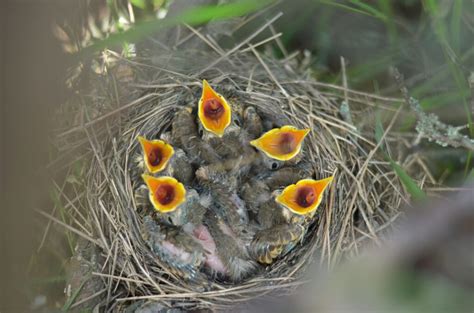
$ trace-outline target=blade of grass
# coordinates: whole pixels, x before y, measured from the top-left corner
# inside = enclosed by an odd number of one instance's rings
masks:
[[[358,0],[350,0],[350,4],[351,3],[355,6],[371,15],[382,20],[387,20],[387,16],[381,11],[380,11],[374,7],[373,8],[370,4],[364,3]],[[386,1],[381,1],[384,2]]]
[[[197,25],[214,20],[221,20],[244,15],[253,12],[270,4],[273,0],[263,0],[259,1],[249,0],[243,0],[233,3],[216,6],[202,6],[188,10],[177,16],[158,20],[144,21],[133,26],[129,29],[120,33],[112,34],[106,39],[98,41],[91,45],[79,51],[76,55],[81,57],[88,54],[99,51],[111,46],[118,45],[124,42],[134,42],[151,34],[159,30],[177,25],[182,23],[186,23],[190,25]]]
[[[377,2],[381,11],[380,14],[384,17],[382,18],[381,18],[385,23],[388,31],[390,46],[393,50],[395,47],[398,42],[398,35],[397,28],[395,23],[395,19],[392,8],[392,4],[387,0],[381,0]]]
[[[376,118],[375,131],[375,138],[377,143],[379,143],[382,139],[382,135],[383,137],[384,130],[380,114],[380,111],[377,111],[376,113],[375,120]],[[381,150],[385,152],[385,143],[382,143],[381,146]]]
[[[322,4],[328,5],[348,11],[369,16],[376,18],[380,18],[376,15],[374,15],[374,13],[370,11],[369,12],[363,9],[358,8],[345,4],[336,1],[326,0],[315,0],[318,2]],[[360,2],[358,1],[353,1],[356,2]]]
[[[437,37],[438,41],[442,48],[450,72],[460,92],[467,88],[467,79],[457,63],[459,59],[456,54],[457,50],[453,50],[450,45],[450,40],[453,36],[453,33],[448,34],[446,23],[445,19],[440,18],[437,14],[439,10],[437,1],[433,0],[425,0],[426,7],[430,14],[435,28],[435,33]],[[471,110],[470,110],[467,97],[463,97],[462,101],[466,114],[467,123],[469,127],[469,132],[471,137],[474,137],[474,130],[472,121]],[[460,15],[463,12],[454,12],[457,11],[462,10],[462,1],[457,1],[458,3],[454,8],[452,23],[460,23]],[[467,158],[467,164],[471,164],[472,153],[468,153]],[[459,40],[459,32],[454,35],[454,42],[460,44],[455,40]],[[454,31],[459,31],[456,26]],[[456,45],[454,49],[457,49]],[[457,21],[453,20],[457,19]]]
[[[425,194],[412,178],[407,174],[405,170],[386,153],[385,147],[382,143],[381,150],[384,154],[386,158],[397,175],[404,186],[410,194],[415,200],[420,200],[425,198],[426,196]],[[379,144],[382,138],[384,131],[380,115],[380,111],[376,113],[375,138]]]
[[[415,200],[421,200],[427,197],[425,194],[421,189],[414,181],[404,170],[400,165],[390,158],[389,157],[389,162],[392,167],[396,173],[400,180],[407,190]]]
[[[73,304],[74,304],[75,299],[77,298],[84,286],[86,282],[90,279],[90,275],[86,276],[88,277],[84,277],[84,278],[80,285],[74,292],[71,296],[66,302],[62,308],[63,313],[64,312],[68,312]]]
[[[61,221],[65,223],[66,224],[68,224],[67,214],[66,209],[63,205],[60,199],[60,195],[56,189],[52,189],[50,193],[50,198],[52,199],[53,203],[59,210]],[[74,253],[75,242],[73,236],[70,232],[66,230],[65,232],[68,244],[71,254]]]
[[[430,97],[425,97],[419,102],[424,110],[430,110],[441,107],[447,105],[454,105],[458,103],[462,105],[464,98],[468,96],[470,92],[467,88],[461,92],[454,90],[455,91],[450,91],[443,93],[436,94]]]
[[[460,49],[460,45],[461,25],[461,21],[463,9],[463,1],[453,1],[453,4],[451,18],[451,23],[450,27],[451,39],[453,48],[456,53],[459,53]]]

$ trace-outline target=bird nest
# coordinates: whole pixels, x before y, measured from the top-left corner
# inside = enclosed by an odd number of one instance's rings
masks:
[[[123,308],[136,300],[158,302],[164,306],[186,309],[206,308],[219,309],[238,306],[266,295],[274,296],[291,293],[303,282],[308,265],[315,262],[331,266],[344,258],[357,254],[362,245],[378,241],[382,233],[399,215],[399,208],[406,200],[406,195],[396,176],[377,148],[367,117],[372,115],[374,105],[393,113],[389,105],[394,99],[384,98],[352,91],[346,88],[318,83],[309,74],[296,69],[291,58],[280,61],[266,57],[252,49],[225,54],[175,51],[172,55],[124,59],[110,52],[109,59],[115,59],[108,73],[97,74],[87,111],[90,120],[70,129],[63,135],[67,138],[84,138],[80,134],[85,133],[92,149],[86,154],[85,191],[78,194],[84,201],[86,219],[90,228],[81,235],[98,247],[101,256],[98,260],[100,272],[94,274],[102,279],[106,287],[103,302],[110,309]],[[302,147],[305,165],[316,179],[334,176],[334,180],[324,193],[322,202],[308,223],[304,235],[293,247],[268,264],[257,263],[254,271],[238,280],[200,270],[196,271],[206,281],[183,276],[153,250],[143,233],[144,218],[149,215],[156,219],[152,209],[146,206],[142,207],[137,197],[137,190],[143,183],[140,173],[145,171],[136,160],[142,152],[137,136],[150,139],[165,138],[172,129],[176,114],[186,108],[193,113],[195,123],[199,125],[196,113],[202,90],[202,79],[206,79],[229,102],[254,107],[263,121],[271,121],[266,128],[292,125],[300,129],[311,129]],[[202,183],[194,181],[192,187],[200,192]],[[116,102],[127,104],[114,108]],[[257,175],[250,171],[247,176]]]

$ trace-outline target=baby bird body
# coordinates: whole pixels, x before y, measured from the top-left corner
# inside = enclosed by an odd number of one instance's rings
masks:
[[[255,233],[250,250],[252,255],[262,264],[271,264],[278,257],[287,253],[292,250],[295,246],[303,237],[309,224],[313,219],[315,212],[322,200],[323,192],[334,178],[330,177],[322,180],[303,179],[295,184],[287,186],[282,192],[276,191],[274,201],[273,199],[260,206],[257,218],[261,228]]]
[[[172,273],[187,280],[197,280],[204,281],[206,280],[200,272],[205,260],[205,251],[191,236],[181,230],[181,228],[176,226],[156,223],[151,216],[145,216],[141,230],[142,237],[149,247],[152,253],[156,255],[166,268]]]
[[[222,272],[217,274],[230,278],[232,281],[237,282],[247,277],[255,271],[257,267],[257,264],[250,257],[245,246],[235,234],[227,223],[211,210],[205,216],[205,223],[216,244],[216,250],[217,256],[223,265]]]

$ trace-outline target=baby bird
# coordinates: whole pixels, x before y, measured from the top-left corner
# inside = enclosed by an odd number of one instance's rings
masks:
[[[163,172],[163,176],[170,176],[175,178],[179,181],[186,185],[190,185],[194,179],[194,169],[192,165],[190,160],[186,154],[182,149],[176,148],[174,154],[171,158],[168,165]]]
[[[310,177],[314,174],[314,170],[308,162],[303,162],[293,166],[287,166],[271,172],[267,172],[263,175],[260,175],[259,178],[272,190],[273,190],[293,184],[306,177]]]
[[[254,261],[251,260],[244,243],[235,235],[230,227],[215,213],[210,210],[205,215],[204,222],[215,242],[217,262],[222,266],[213,269],[218,269],[217,274],[228,278],[234,282],[238,282],[255,272],[257,265]]]
[[[187,280],[205,282],[206,279],[200,270],[205,261],[205,252],[202,246],[191,236],[185,232],[179,227],[165,224],[159,224],[153,220],[151,216],[145,216],[141,230],[142,237],[151,250],[171,273]]]
[[[194,162],[200,164],[204,163],[211,164],[220,161],[220,157],[212,148],[209,144],[201,140],[198,133],[197,127],[196,125],[190,109],[186,108],[177,112],[172,122],[172,129],[171,133],[172,141],[182,148],[193,163]]]
[[[140,177],[143,172],[151,173],[152,174],[163,173],[163,171],[167,166],[170,160],[173,156],[175,152],[174,148],[164,140],[148,140],[142,136],[138,136],[138,140],[142,151],[134,154],[132,165],[129,170],[131,180],[134,181],[140,180]]]
[[[232,113],[232,119],[224,134],[219,136],[212,132],[206,131],[202,133],[202,140],[210,144],[210,145],[222,159],[235,158],[242,155],[243,150],[248,150],[248,142],[242,142],[241,138],[242,130],[242,124],[241,117],[233,112]]]
[[[231,108],[224,97],[213,90],[206,80],[203,80],[202,96],[199,101],[198,108],[198,116],[203,128],[219,137],[223,136],[226,129],[230,124],[232,115]]]
[[[251,168],[254,161],[257,157],[257,155],[254,151],[250,151],[250,153],[246,155],[242,155],[238,157],[227,159],[217,163],[201,166],[196,172],[196,176],[200,183],[206,185],[219,185],[228,187],[228,189],[235,189],[240,185],[240,181],[247,175]]]
[[[157,218],[164,223],[177,226],[182,226],[189,223],[196,225],[200,224],[206,209],[203,205],[200,197],[196,190],[192,189],[186,191],[183,185],[174,178],[170,177],[155,177],[144,174],[143,177],[147,187],[149,200],[156,213]]]
[[[242,155],[242,151],[246,148],[242,144],[240,138],[240,127],[235,126],[231,124],[226,132],[222,137],[220,137],[208,132],[203,134],[203,141],[207,142],[218,155],[222,159],[235,158]]]
[[[245,203],[234,191],[230,191],[224,187],[218,186],[214,186],[211,190],[211,195],[212,195],[215,206],[213,207],[215,212],[222,220],[228,224],[230,228],[237,236],[241,234],[243,229],[245,228],[249,221],[248,212]]]
[[[303,140],[309,132],[309,129],[304,129],[300,130],[292,126],[288,125],[280,128],[273,129],[267,132],[257,139],[251,141],[250,144],[252,145],[265,154],[267,157],[281,161],[287,161],[292,159],[300,153]]]
[[[262,121],[256,110],[254,106],[248,106],[243,113],[243,131],[242,138],[246,144],[251,141],[259,137],[263,132],[263,126]]]
[[[270,189],[266,183],[260,179],[251,179],[245,183],[242,187],[240,191],[240,195],[247,205],[249,211],[256,214],[259,210],[260,206],[270,201],[272,196]]]
[[[287,186],[281,193],[277,193],[274,201],[269,201],[260,207],[257,219],[262,229],[256,232],[250,247],[251,254],[259,263],[266,264],[271,264],[278,257],[284,255],[293,249],[296,244],[302,240],[308,226],[313,219],[315,212],[322,200],[323,194],[325,190],[333,180],[333,176],[321,180],[303,179],[294,184]]]
[[[163,140],[148,140],[142,136],[138,136],[138,139],[141,145],[143,153],[143,161],[146,168],[148,172],[154,174],[163,171],[174,154],[175,153],[174,148]]]

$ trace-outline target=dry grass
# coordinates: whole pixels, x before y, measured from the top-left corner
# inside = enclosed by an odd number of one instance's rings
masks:
[[[383,97],[351,90],[346,86],[337,86],[316,82],[309,73],[298,70],[294,56],[282,51],[286,58],[280,61],[264,56],[247,39],[226,52],[209,35],[205,36],[193,28],[190,37],[202,40],[212,48],[205,52],[189,49],[151,57],[121,58],[112,52],[107,52],[106,57],[115,61],[106,74],[102,73],[88,96],[82,91],[74,125],[67,125],[58,136],[58,141],[68,148],[61,153],[69,156],[57,162],[67,168],[71,164],[63,160],[81,160],[85,162],[82,187],[72,191],[74,195],[63,194],[63,199],[72,199],[73,223],[67,225],[51,216],[57,222],[62,223],[70,230],[99,247],[101,252],[100,271],[92,274],[103,279],[106,287],[103,300],[109,310],[113,310],[133,300],[152,300],[183,308],[206,308],[219,309],[240,304],[267,294],[289,294],[304,282],[304,274],[308,265],[315,261],[330,267],[344,259],[358,254],[366,243],[381,244],[384,236],[401,214],[400,210],[409,200],[396,175],[378,151],[381,144],[374,143],[373,129],[367,119],[376,107],[390,114],[392,118],[383,136],[387,140],[395,140],[390,131],[402,110],[393,104],[400,103],[401,99]],[[168,128],[174,113],[185,104],[197,102],[203,77],[225,96],[231,95],[269,115],[282,117],[292,124],[312,130],[304,147],[318,178],[335,174],[336,178],[302,244],[262,273],[237,285],[212,282],[210,290],[202,291],[166,271],[160,260],[153,257],[139,232],[141,222],[136,210],[133,193],[136,182],[131,180],[130,171],[134,156],[139,149],[137,135],[154,137]],[[349,105],[351,119],[341,118],[340,109],[343,101]],[[262,44],[278,43],[279,36],[274,34],[267,40],[258,41]],[[271,21],[258,30],[257,34],[271,26]],[[395,154],[393,158],[403,162],[402,155]],[[417,178],[431,177],[428,172]]]

